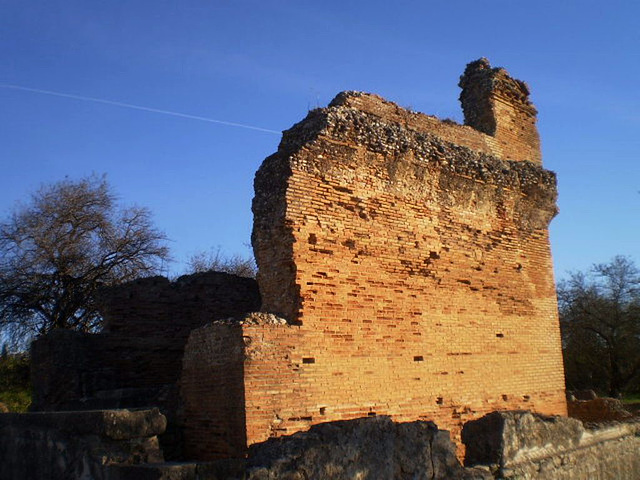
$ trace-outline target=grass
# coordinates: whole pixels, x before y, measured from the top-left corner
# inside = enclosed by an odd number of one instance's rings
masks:
[[[14,389],[10,389],[0,392],[0,402],[6,406],[10,412],[17,412],[22,413],[27,411],[31,401],[31,392],[27,389],[20,389],[16,388]]]
[[[11,412],[26,412],[31,402],[31,396],[29,376],[30,362],[28,356],[23,354],[19,355],[5,355],[0,356],[0,402]]]
[[[626,394],[623,398],[623,403],[631,405],[640,405],[640,393],[635,393],[633,394]]]

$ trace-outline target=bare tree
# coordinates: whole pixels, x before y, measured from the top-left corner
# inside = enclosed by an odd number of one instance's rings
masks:
[[[45,333],[53,329],[70,329],[82,331],[95,331],[102,322],[96,305],[96,293],[99,288],[156,273],[163,261],[168,259],[168,249],[165,245],[166,236],[152,225],[149,210],[140,207],[118,208],[115,197],[105,178],[93,176],[78,181],[66,180],[43,187],[33,195],[29,203],[18,207],[6,222],[0,223],[0,332],[18,339]]]
[[[559,283],[558,291],[567,383],[570,388],[591,388],[606,392],[611,396],[617,396],[633,387],[638,382],[640,375],[640,271],[630,259],[618,255],[610,263],[594,265],[588,273],[573,273],[567,281]]]
[[[187,260],[189,273],[197,273],[209,271],[216,271],[229,273],[244,277],[255,278],[257,269],[255,262],[253,258],[245,258],[238,255],[228,256],[222,254],[220,248],[209,250],[194,254]]]

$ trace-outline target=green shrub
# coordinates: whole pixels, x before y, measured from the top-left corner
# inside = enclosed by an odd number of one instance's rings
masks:
[[[624,395],[623,400],[624,404],[640,404],[640,393],[636,393],[634,394],[628,394]]]
[[[29,358],[26,354],[6,355],[0,356],[0,403],[4,404],[11,412],[26,412],[31,402],[30,376],[30,363]]]

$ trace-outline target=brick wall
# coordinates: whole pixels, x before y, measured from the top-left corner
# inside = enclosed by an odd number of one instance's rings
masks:
[[[243,367],[247,444],[305,429],[315,423],[383,414],[402,421],[428,419],[449,430],[458,441],[462,423],[498,409],[530,409],[541,413],[567,414],[556,302],[547,226],[556,213],[556,176],[540,166],[539,142],[535,128],[535,113],[524,84],[481,61],[470,64],[462,79],[465,114],[476,112],[479,119],[491,117],[495,129],[483,132],[403,109],[374,95],[344,91],[327,108],[311,111],[307,118],[284,133],[278,152],[265,160],[255,178],[253,247],[259,267],[258,280],[263,301],[262,310],[283,316],[287,324],[242,323],[240,332],[245,348]],[[216,398],[216,376],[201,375],[200,390]],[[216,424],[216,412],[212,410],[208,420]],[[201,458],[216,457],[209,452],[200,452]]]
[[[181,392],[184,403],[185,458],[190,459],[202,459],[236,457],[242,457],[247,446],[246,431],[243,370],[244,354],[244,345],[241,322],[221,321],[200,328],[193,331],[185,348],[181,381]]]
[[[468,64],[458,86],[462,88],[460,99],[465,117],[465,124],[493,137],[496,143],[494,152],[506,160],[526,160],[541,165],[540,139],[536,126],[537,111],[529,99],[529,87],[523,82],[513,78],[502,68],[491,68],[487,59],[483,58]]]
[[[260,308],[260,298],[256,280],[218,272],[209,272],[180,277],[174,283],[163,277],[144,278],[103,291],[102,306],[106,325],[103,334],[86,334],[70,331],[53,331],[35,341],[32,346],[33,411],[118,408],[159,407],[167,417],[169,427],[160,439],[168,459],[175,459],[182,456],[181,411],[178,382],[182,372],[182,359],[187,338],[191,330],[214,320],[233,316]]]
[[[143,278],[104,290],[101,296],[101,312],[105,320],[103,329],[107,332],[136,337],[155,336],[186,339],[190,331],[214,319],[231,317],[260,308],[260,297],[255,280],[221,272],[205,272],[189,275],[183,275],[173,282],[162,276]]]
[[[105,318],[104,332],[97,334],[86,334],[69,331],[54,331],[37,339],[32,346],[32,375],[34,386],[33,409],[38,410],[54,410],[81,408],[85,404],[95,409],[95,395],[105,396],[110,390],[154,388],[165,385],[177,385],[180,376],[185,343],[191,330],[213,320],[231,317],[261,308],[256,280],[218,272],[208,272],[180,277],[174,283],[163,277],[144,278],[115,287],[102,293],[102,311]],[[141,406],[127,404],[114,405],[118,407]],[[101,409],[110,405],[99,405]]]

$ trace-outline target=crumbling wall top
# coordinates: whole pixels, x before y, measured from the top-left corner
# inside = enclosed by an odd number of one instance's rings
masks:
[[[104,289],[101,293],[101,312],[105,319],[105,331],[124,335],[144,337],[151,336],[160,336],[186,339],[190,330],[213,320],[229,317],[260,309],[260,297],[256,280],[226,273],[213,271],[181,276],[173,282],[164,277],[159,276],[139,279],[120,285]]]
[[[541,163],[540,141],[536,125],[537,111],[529,97],[530,91],[526,83],[511,77],[504,68],[492,68],[487,58],[482,58],[468,64],[458,84],[462,89],[460,97],[465,119],[465,124],[494,137],[502,147],[503,155],[507,158],[518,160],[528,160],[535,163]]]

